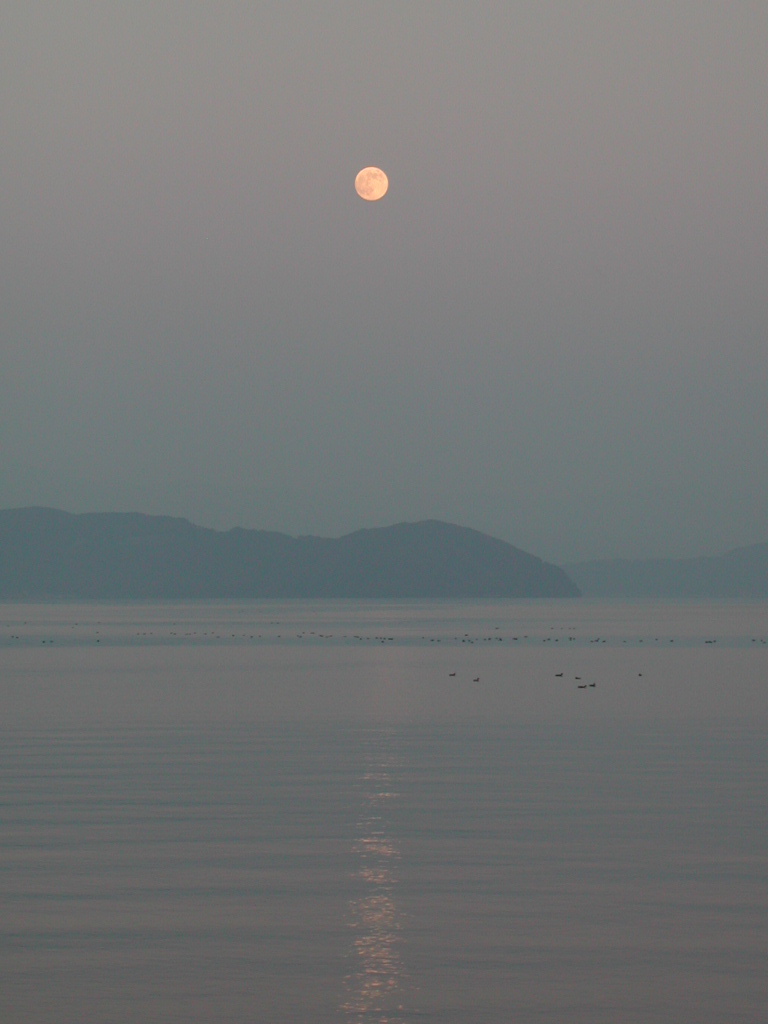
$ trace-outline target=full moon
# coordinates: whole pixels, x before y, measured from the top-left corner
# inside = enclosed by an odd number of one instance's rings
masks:
[[[388,179],[386,174],[380,169],[376,167],[366,167],[359,171],[355,179],[355,188],[358,195],[363,199],[369,201],[375,201],[381,199],[386,193],[388,189]]]

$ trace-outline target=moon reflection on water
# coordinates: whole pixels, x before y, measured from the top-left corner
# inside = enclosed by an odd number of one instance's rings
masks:
[[[355,936],[351,953],[353,967],[346,979],[347,999],[343,1007],[348,1020],[360,1023],[376,1021],[380,1024],[400,1024],[403,1020],[403,970],[399,919],[396,901],[397,879],[396,868],[399,857],[399,849],[389,827],[385,808],[400,795],[392,790],[391,763],[368,769],[363,776],[362,808],[358,822],[358,833],[353,850],[359,864],[354,878],[360,894],[350,902],[350,924]]]

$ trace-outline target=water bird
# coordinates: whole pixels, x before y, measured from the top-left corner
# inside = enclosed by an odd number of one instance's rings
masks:
[[[564,672],[558,672],[560,673],[556,673],[554,677],[559,678],[563,677]]]
[[[448,674],[450,677],[454,677],[456,676],[456,672],[452,672]]]
[[[473,682],[479,682],[480,678],[481,677],[477,677],[473,679]]]

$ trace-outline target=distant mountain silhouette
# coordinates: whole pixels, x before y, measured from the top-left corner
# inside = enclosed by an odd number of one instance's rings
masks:
[[[199,527],[181,518],[115,513],[77,515],[46,508],[0,510],[0,599],[82,598],[86,599],[355,597],[360,598],[572,597],[580,593],[563,570],[478,531],[433,520],[358,531],[337,539],[289,536],[276,532],[236,529],[225,532]]]
[[[567,565],[566,570],[585,596],[607,598],[622,597],[676,598],[768,598],[768,542],[735,549],[721,556],[681,559],[625,560],[621,559],[588,561]]]

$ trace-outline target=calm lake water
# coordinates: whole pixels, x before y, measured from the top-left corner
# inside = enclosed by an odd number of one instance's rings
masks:
[[[8,1024],[121,1022],[607,1022],[765,1022],[768,1015],[768,603],[331,602],[0,605],[0,1019]]]

